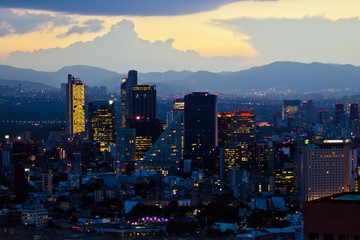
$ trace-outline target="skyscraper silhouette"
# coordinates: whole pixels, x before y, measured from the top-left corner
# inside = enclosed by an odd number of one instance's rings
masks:
[[[132,99],[133,101],[132,94],[132,87],[136,85],[137,85],[137,71],[133,70],[128,71],[128,76],[127,78],[123,78],[121,84],[121,127],[124,128],[126,127],[126,119],[129,119],[132,115]]]
[[[206,169],[212,169],[211,157],[213,149],[218,145],[217,133],[218,129],[217,122],[217,95],[210,94],[205,92],[195,92],[185,96],[184,126],[184,158],[189,158],[193,160],[193,166]]]

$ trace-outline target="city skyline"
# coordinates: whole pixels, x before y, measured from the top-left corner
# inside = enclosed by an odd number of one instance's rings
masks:
[[[7,1],[0,3],[1,18],[3,25],[0,30],[0,63],[16,66],[48,71],[58,69],[66,65],[82,64],[96,66],[115,71],[122,72],[135,68],[141,72],[174,70],[197,70],[232,71],[269,63],[277,60],[288,61],[337,63],[359,65],[358,55],[360,50],[356,40],[359,36],[357,29],[360,24],[359,15],[360,3],[354,0],[311,1],[307,0],[297,1],[280,0],[276,1],[209,1],[197,3],[185,2],[176,2],[171,5],[156,1],[151,8],[143,2],[110,1],[95,9],[96,1],[87,2],[86,7],[80,8],[81,2],[76,4],[67,2],[61,4],[38,2],[37,4],[19,1]]]
[[[148,1],[100,0],[54,1],[0,0],[0,238],[11,239],[210,239],[284,239],[299,240],[360,239],[357,217],[360,213],[360,90],[359,86],[360,66],[360,0],[354,0],[160,0]]]

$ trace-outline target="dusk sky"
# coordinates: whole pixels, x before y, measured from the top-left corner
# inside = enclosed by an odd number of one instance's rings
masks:
[[[234,71],[278,61],[318,62],[360,65],[360,0],[284,0],[272,1],[200,0],[196,1],[190,0],[135,0],[131,1],[117,0],[80,0],[74,1],[66,0],[60,1],[38,0],[33,1],[23,0],[0,0],[0,64],[46,71],[54,71],[69,65],[91,65],[123,73],[131,69],[136,69],[141,72],[148,72],[174,70],[182,70]]]

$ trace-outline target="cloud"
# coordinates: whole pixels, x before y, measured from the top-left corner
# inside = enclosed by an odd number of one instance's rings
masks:
[[[246,18],[216,21],[224,27],[226,27],[237,33],[245,34],[251,37],[250,42],[255,49],[260,53],[258,63],[261,64],[281,60],[285,60],[305,62],[311,62],[316,61],[323,62],[360,64],[360,60],[358,56],[360,55],[360,22],[359,18],[350,18],[335,20],[331,20],[320,17],[307,17],[300,19],[252,19]]]
[[[61,26],[70,24],[71,20],[67,17],[55,17],[48,14],[35,14],[27,12],[20,14],[14,12],[8,9],[0,9],[0,37],[10,34],[23,34],[34,31],[37,31],[53,27]]]
[[[16,66],[48,71],[53,70],[57,70],[63,66],[76,65],[87,65],[100,67],[119,72],[125,72],[129,69],[136,69],[142,72],[162,71],[173,70],[205,70],[218,71],[240,69],[242,62],[246,59],[239,57],[201,57],[197,52],[191,51],[180,51],[173,48],[174,39],[169,39],[165,41],[158,41],[152,42],[140,39],[135,31],[133,21],[124,20],[112,26],[110,32],[101,37],[97,37],[93,41],[85,42],[77,42],[65,48],[61,48],[43,49],[32,52],[24,52],[18,51],[10,53],[5,64]]]
[[[91,33],[95,33],[99,32],[104,29],[103,23],[105,22],[97,19],[91,19],[86,21],[81,25],[77,25],[73,26],[64,34],[59,35],[56,37],[66,37],[72,34],[78,34]]]
[[[75,0],[77,1],[69,0],[56,1],[42,0],[31,1],[27,0],[0,0],[0,7],[30,9],[45,10],[70,13],[86,15],[142,15],[146,16],[165,15],[180,15],[201,12],[215,9],[223,5],[234,2],[243,1],[241,0],[161,0],[105,0]]]

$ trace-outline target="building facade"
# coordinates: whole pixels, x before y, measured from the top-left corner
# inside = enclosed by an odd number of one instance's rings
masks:
[[[136,85],[132,87],[132,116],[129,116],[130,119],[138,119],[136,120],[142,119],[146,120],[155,119],[156,117],[156,88],[155,86],[145,85]]]
[[[100,151],[108,150],[109,146],[114,145],[116,141],[115,126],[115,112],[114,101],[90,101],[88,105],[89,107],[89,140],[92,142],[100,142]]]
[[[126,127],[126,119],[129,119],[132,115],[132,87],[136,85],[137,85],[137,71],[133,70],[128,71],[128,76],[127,78],[123,78],[121,82],[121,110],[121,127],[124,128]]]
[[[217,95],[210,94],[206,92],[195,92],[185,96],[184,126],[184,158],[188,159],[192,159],[192,168],[194,169],[198,168],[203,169],[207,172],[215,172],[214,168],[215,164],[212,156],[214,149],[218,146],[217,105]]]
[[[66,85],[66,101],[67,123],[67,132],[71,137],[77,134],[85,133],[85,85],[80,79],[75,77],[68,73],[68,82]]]
[[[343,192],[350,192],[350,185],[351,169],[355,169],[357,166],[355,159],[357,154],[355,150],[350,150],[350,141],[334,140],[325,140],[324,142],[315,144],[309,144],[303,148],[303,193],[304,201],[309,201]]]

